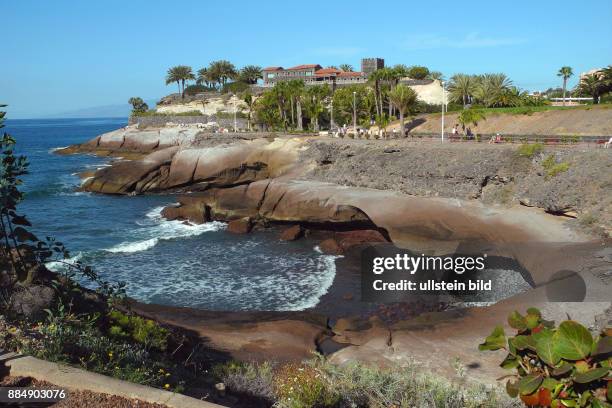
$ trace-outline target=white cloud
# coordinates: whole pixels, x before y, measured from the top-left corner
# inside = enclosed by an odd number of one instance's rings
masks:
[[[502,38],[484,37],[476,32],[467,34],[463,37],[451,38],[445,36],[433,35],[416,35],[408,37],[402,44],[402,48],[409,50],[418,50],[442,48],[456,48],[460,49],[469,48],[476,48],[497,47],[515,45],[521,44],[527,41],[521,38]]]

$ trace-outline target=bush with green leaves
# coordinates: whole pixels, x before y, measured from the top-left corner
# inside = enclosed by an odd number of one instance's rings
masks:
[[[479,347],[480,350],[505,350],[509,352],[500,365],[505,369],[516,371],[506,383],[507,393],[512,397],[519,397],[527,406],[608,408],[612,406],[612,394],[610,372],[612,365],[612,333],[610,329],[594,337],[589,330],[577,322],[570,320],[562,321],[557,328],[553,322],[544,320],[537,308],[529,308],[525,316],[516,311],[508,317],[508,324],[517,331],[517,335],[507,337],[502,326],[497,326]]]
[[[142,98],[138,97],[131,97],[128,101],[128,103],[132,105],[132,114],[146,112],[149,108]]]
[[[162,351],[166,349],[169,334],[168,330],[162,328],[159,324],[152,320],[143,318],[136,315],[129,315],[117,310],[112,310],[108,316],[111,324],[109,332],[112,337],[123,339],[131,339],[143,345],[147,349],[152,347]]]
[[[531,158],[543,151],[544,146],[540,143],[536,143],[532,144],[525,143],[520,146],[517,151],[518,155],[524,157]]]
[[[550,178],[554,177],[560,173],[568,171],[570,167],[570,164],[566,162],[557,163],[555,156],[551,154],[544,159],[542,163],[543,168],[546,170],[546,178]]]
[[[412,362],[405,363],[401,366],[390,363],[384,367],[356,362],[339,365],[332,364],[322,356],[317,356],[300,364],[295,363],[273,366],[267,363],[252,363],[232,362],[217,366],[214,370],[215,377],[224,383],[230,392],[258,397],[279,408],[316,407],[328,407],[341,408],[348,407],[373,408],[404,407],[435,408],[439,407],[452,408],[503,408],[518,407],[517,402],[500,392],[494,387],[469,382],[462,378],[462,383],[455,383],[425,370]]]

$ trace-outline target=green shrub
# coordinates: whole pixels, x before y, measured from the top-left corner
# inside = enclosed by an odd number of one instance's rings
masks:
[[[423,66],[413,66],[409,68],[407,72],[407,76],[412,79],[421,80],[426,79],[430,72],[428,68]]]
[[[533,144],[523,144],[519,147],[517,151],[520,156],[531,158],[535,155],[543,151],[543,147],[545,147],[540,143],[535,143]]]
[[[568,170],[570,166],[570,164],[566,162],[557,163],[555,158],[552,154],[548,156],[543,160],[542,165],[546,172],[546,177],[550,178],[554,177],[560,173],[564,172]]]
[[[556,164],[551,168],[548,170],[547,175],[550,178],[554,177],[560,173],[568,171],[570,167],[570,164],[566,162],[563,162]]]
[[[31,355],[49,361],[77,365],[84,369],[132,382],[176,390],[182,387],[180,378],[170,373],[174,371],[174,364],[161,359],[158,355],[154,355],[142,344],[127,338],[121,338],[105,335],[99,328],[99,322],[96,317],[86,316],[80,316],[60,311],[54,315],[50,310],[46,321],[38,324],[34,329],[30,329],[29,338],[21,337],[17,338],[18,343],[15,348],[21,353]]]
[[[275,369],[268,364],[246,363],[232,362],[217,366],[213,371],[220,380],[233,392],[243,393],[266,399],[276,407],[280,408],[319,407],[360,407],[385,408],[389,407],[450,408],[499,408],[516,406],[510,398],[485,385],[467,383],[455,384],[442,377],[426,373],[423,368],[411,363],[402,366],[391,364],[385,367],[353,362],[339,366],[329,363],[323,356],[318,356],[302,364],[290,363]]]
[[[224,383],[231,392],[240,394],[244,394],[259,398],[262,398],[271,402],[274,401],[273,378],[273,366],[269,363],[246,363],[234,361],[225,363],[214,366],[212,372],[215,378]]]
[[[195,95],[199,93],[211,92],[215,92],[217,90],[213,87],[208,87],[203,85],[199,85],[195,84],[197,85],[190,85],[185,88],[185,94],[188,95]]]
[[[606,380],[611,368],[612,337],[604,333],[594,338],[586,328],[572,320],[563,321],[557,328],[553,322],[543,320],[540,311],[531,307],[525,316],[515,311],[508,318],[509,325],[518,332],[515,337],[506,337],[503,326],[497,326],[479,347],[480,350],[506,350],[508,354],[499,366],[516,372],[506,384],[507,393],[514,398],[518,397],[529,406],[578,407],[609,407],[612,396]]]
[[[127,315],[117,310],[114,310],[109,313],[109,319],[111,323],[109,333],[112,337],[119,338],[130,338],[143,345],[147,348],[152,347],[161,350],[165,350],[167,346],[167,341],[169,334],[168,330],[161,327],[154,321],[149,319],[145,319],[139,316],[135,316]]]
[[[244,82],[240,81],[236,81],[234,82],[230,82],[223,85],[221,92],[224,93],[231,93],[235,94],[244,92],[250,88],[250,85]]]
[[[287,363],[279,368],[275,373],[273,381],[274,391],[278,401],[278,406],[290,408],[308,408],[316,406],[322,406],[326,407],[335,405],[339,398],[335,391],[327,384],[327,380],[318,369],[312,366],[295,363]]]

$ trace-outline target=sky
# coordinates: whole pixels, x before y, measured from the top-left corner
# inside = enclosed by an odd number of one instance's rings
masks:
[[[219,2],[182,0],[173,1],[141,0],[70,1],[6,0],[0,4],[0,22],[3,34],[0,51],[0,103],[8,104],[8,116],[12,118],[45,117],[84,108],[125,103],[131,95],[154,100],[176,91],[176,87],[164,85],[165,72],[173,65],[190,65],[196,70],[214,60],[227,59],[239,67],[249,64],[286,67],[314,62],[323,66],[348,63],[359,69],[361,57],[383,57],[386,64],[424,65],[449,77],[456,73],[504,72],[520,89],[541,90],[562,85],[556,73],[561,66],[570,65],[576,74],[568,84],[575,85],[579,72],[612,64],[612,0],[536,0],[507,2],[490,0],[436,1],[393,0],[381,1],[248,1],[236,0]]]

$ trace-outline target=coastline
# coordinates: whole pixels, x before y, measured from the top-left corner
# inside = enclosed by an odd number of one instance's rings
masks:
[[[326,250],[345,254],[337,260],[335,281],[316,307],[300,312],[219,312],[136,303],[135,310],[159,321],[193,330],[209,340],[211,347],[226,351],[238,359],[266,359],[279,347],[281,359],[299,359],[332,343],[332,360],[341,361],[347,358],[381,362],[388,358],[388,347],[401,347],[403,335],[424,340],[433,334],[428,331],[423,332],[419,321],[446,322],[441,326],[472,328],[461,332],[475,344],[482,330],[469,315],[487,313],[491,320],[504,321],[508,307],[515,307],[543,291],[552,275],[560,268],[575,268],[585,277],[588,288],[587,300],[600,301],[610,283],[609,276],[595,273],[605,267],[607,261],[597,258],[598,251],[610,247],[610,241],[587,233],[577,228],[570,210],[553,215],[550,208],[530,208],[524,204],[510,206],[481,199],[485,193],[481,185],[480,195],[470,200],[444,197],[444,181],[438,185],[440,195],[429,193],[422,197],[395,191],[331,183],[333,177],[346,177],[338,165],[351,164],[352,157],[367,154],[382,157],[419,149],[419,144],[396,140],[375,142],[337,141],[317,137],[227,136],[218,141],[197,131],[179,146],[160,146],[162,132],[169,133],[168,129],[142,132],[125,129],[57,153],[91,153],[132,158],[114,162],[112,166],[97,171],[83,186],[83,190],[115,194],[147,194],[159,192],[177,194],[179,206],[165,207],[164,217],[196,223],[220,220],[231,223],[246,233],[263,228],[281,233],[293,226],[300,226]],[[476,253],[486,248],[490,253],[515,259],[529,270],[531,280],[536,288],[490,306],[461,309],[444,304],[400,306],[359,305],[359,252],[365,246],[376,244],[367,231],[374,231],[400,247],[433,254],[451,253],[459,248]],[[478,146],[475,153],[512,154],[514,147]],[[476,378],[486,382],[493,370],[485,358],[483,368],[476,370]],[[582,309],[604,311],[606,303],[587,303]],[[371,349],[370,342],[388,342],[392,336],[394,345]],[[482,183],[469,177],[465,178],[469,190]],[[424,147],[426,153],[434,149],[445,154],[444,146]],[[502,173],[493,185],[507,185]],[[536,303],[548,308],[545,295]],[[322,242],[330,240],[336,244],[326,249]],[[594,319],[592,312],[585,312],[585,320]],[[492,156],[490,164],[501,156]],[[444,367],[441,374],[450,375]]]

